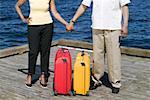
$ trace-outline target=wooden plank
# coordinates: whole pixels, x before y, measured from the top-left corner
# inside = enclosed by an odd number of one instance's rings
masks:
[[[150,50],[137,48],[125,47],[121,46],[121,53],[124,54],[135,56],[146,57],[150,58]]]
[[[17,46],[8,48],[0,50],[0,58],[2,58],[14,55],[21,54],[22,54],[29,51],[28,44],[25,45],[19,46]],[[58,43],[57,42],[59,41],[53,41],[52,43],[52,47],[57,45]]]
[[[0,50],[0,58],[6,57],[12,55],[20,54],[24,53],[28,51],[28,45],[27,44],[25,45],[19,46],[7,48],[2,50]]]
[[[80,41],[69,40],[61,39],[62,40],[54,41],[52,43],[52,47],[55,46],[59,45],[64,46],[79,48],[88,49],[92,50],[93,46],[92,47],[92,43],[91,43]],[[150,58],[150,50],[145,49],[133,48],[129,47],[125,47],[121,46],[121,53],[124,54],[135,56],[143,57],[147,57]],[[0,58],[4,58],[5,57],[14,55],[19,54],[21,54],[28,51],[28,45],[25,45],[21,46],[13,47],[1,50],[0,51]]]
[[[150,58],[150,50],[146,49],[134,48],[129,47],[125,47],[121,46],[121,53],[124,54],[130,55],[133,56],[146,57]],[[62,40],[64,39],[58,41],[58,45],[72,47],[81,48],[88,49],[92,50],[93,48],[92,43],[84,42],[80,41],[68,40]]]
[[[85,42],[81,41],[69,40],[62,39],[58,41],[58,45],[65,46],[78,48],[91,49],[93,48],[92,43]]]

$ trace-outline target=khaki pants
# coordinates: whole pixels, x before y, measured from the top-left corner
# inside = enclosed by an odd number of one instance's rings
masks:
[[[109,80],[111,83],[113,87],[115,87],[120,88],[121,84],[120,82],[121,78],[121,54],[119,44],[120,46],[119,40],[120,30],[112,31],[108,30],[104,30],[95,29],[91,30],[93,31],[93,48],[94,54],[93,52],[94,62],[94,68],[93,73],[94,71],[94,76],[98,79],[100,79],[104,74],[104,70],[105,70],[104,66],[105,54],[105,50],[106,52],[107,61],[108,67],[108,72]]]

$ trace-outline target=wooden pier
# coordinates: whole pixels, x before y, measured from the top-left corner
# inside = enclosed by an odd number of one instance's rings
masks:
[[[61,95],[57,96],[53,96],[53,91],[52,87],[53,81],[53,70],[55,54],[57,49],[63,46],[64,47],[69,48],[70,51],[72,56],[73,62],[74,62],[77,52],[78,52],[83,49],[88,52],[92,55],[92,44],[84,42],[76,41],[61,40],[52,43],[51,53],[50,58],[49,65],[50,63],[50,74],[48,84],[48,88],[45,89],[41,88],[38,80],[40,69],[40,62],[38,57],[38,59],[36,69],[36,73],[33,77],[34,84],[31,88],[27,88],[24,83],[26,78],[28,63],[28,49],[27,45],[16,47],[11,48],[3,50],[0,50],[0,100],[150,100],[150,50],[147,50],[132,48],[121,47],[122,55],[122,86],[120,91],[119,94],[112,94],[109,85],[107,73],[107,66],[106,68],[106,72],[103,78],[102,79],[103,85],[94,90],[90,90],[90,96],[79,96],[81,95],[73,96],[65,96]],[[92,66],[92,61],[91,64]]]

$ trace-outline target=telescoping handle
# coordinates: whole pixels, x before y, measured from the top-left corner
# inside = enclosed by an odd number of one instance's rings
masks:
[[[83,50],[81,53],[82,59],[81,64],[84,68],[85,64],[84,59],[85,52]]]
[[[84,51],[82,51],[81,56],[84,56],[85,55]]]
[[[65,48],[61,48],[62,52],[65,53],[69,52],[69,50]]]

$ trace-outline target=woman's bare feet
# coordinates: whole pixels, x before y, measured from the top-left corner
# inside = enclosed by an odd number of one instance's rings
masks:
[[[43,87],[41,88],[46,88],[47,86],[47,84],[46,79],[44,74],[41,74],[40,79],[39,77],[40,83],[40,85]]]
[[[27,75],[27,78],[25,84],[27,87],[31,87],[32,85],[32,75]]]

